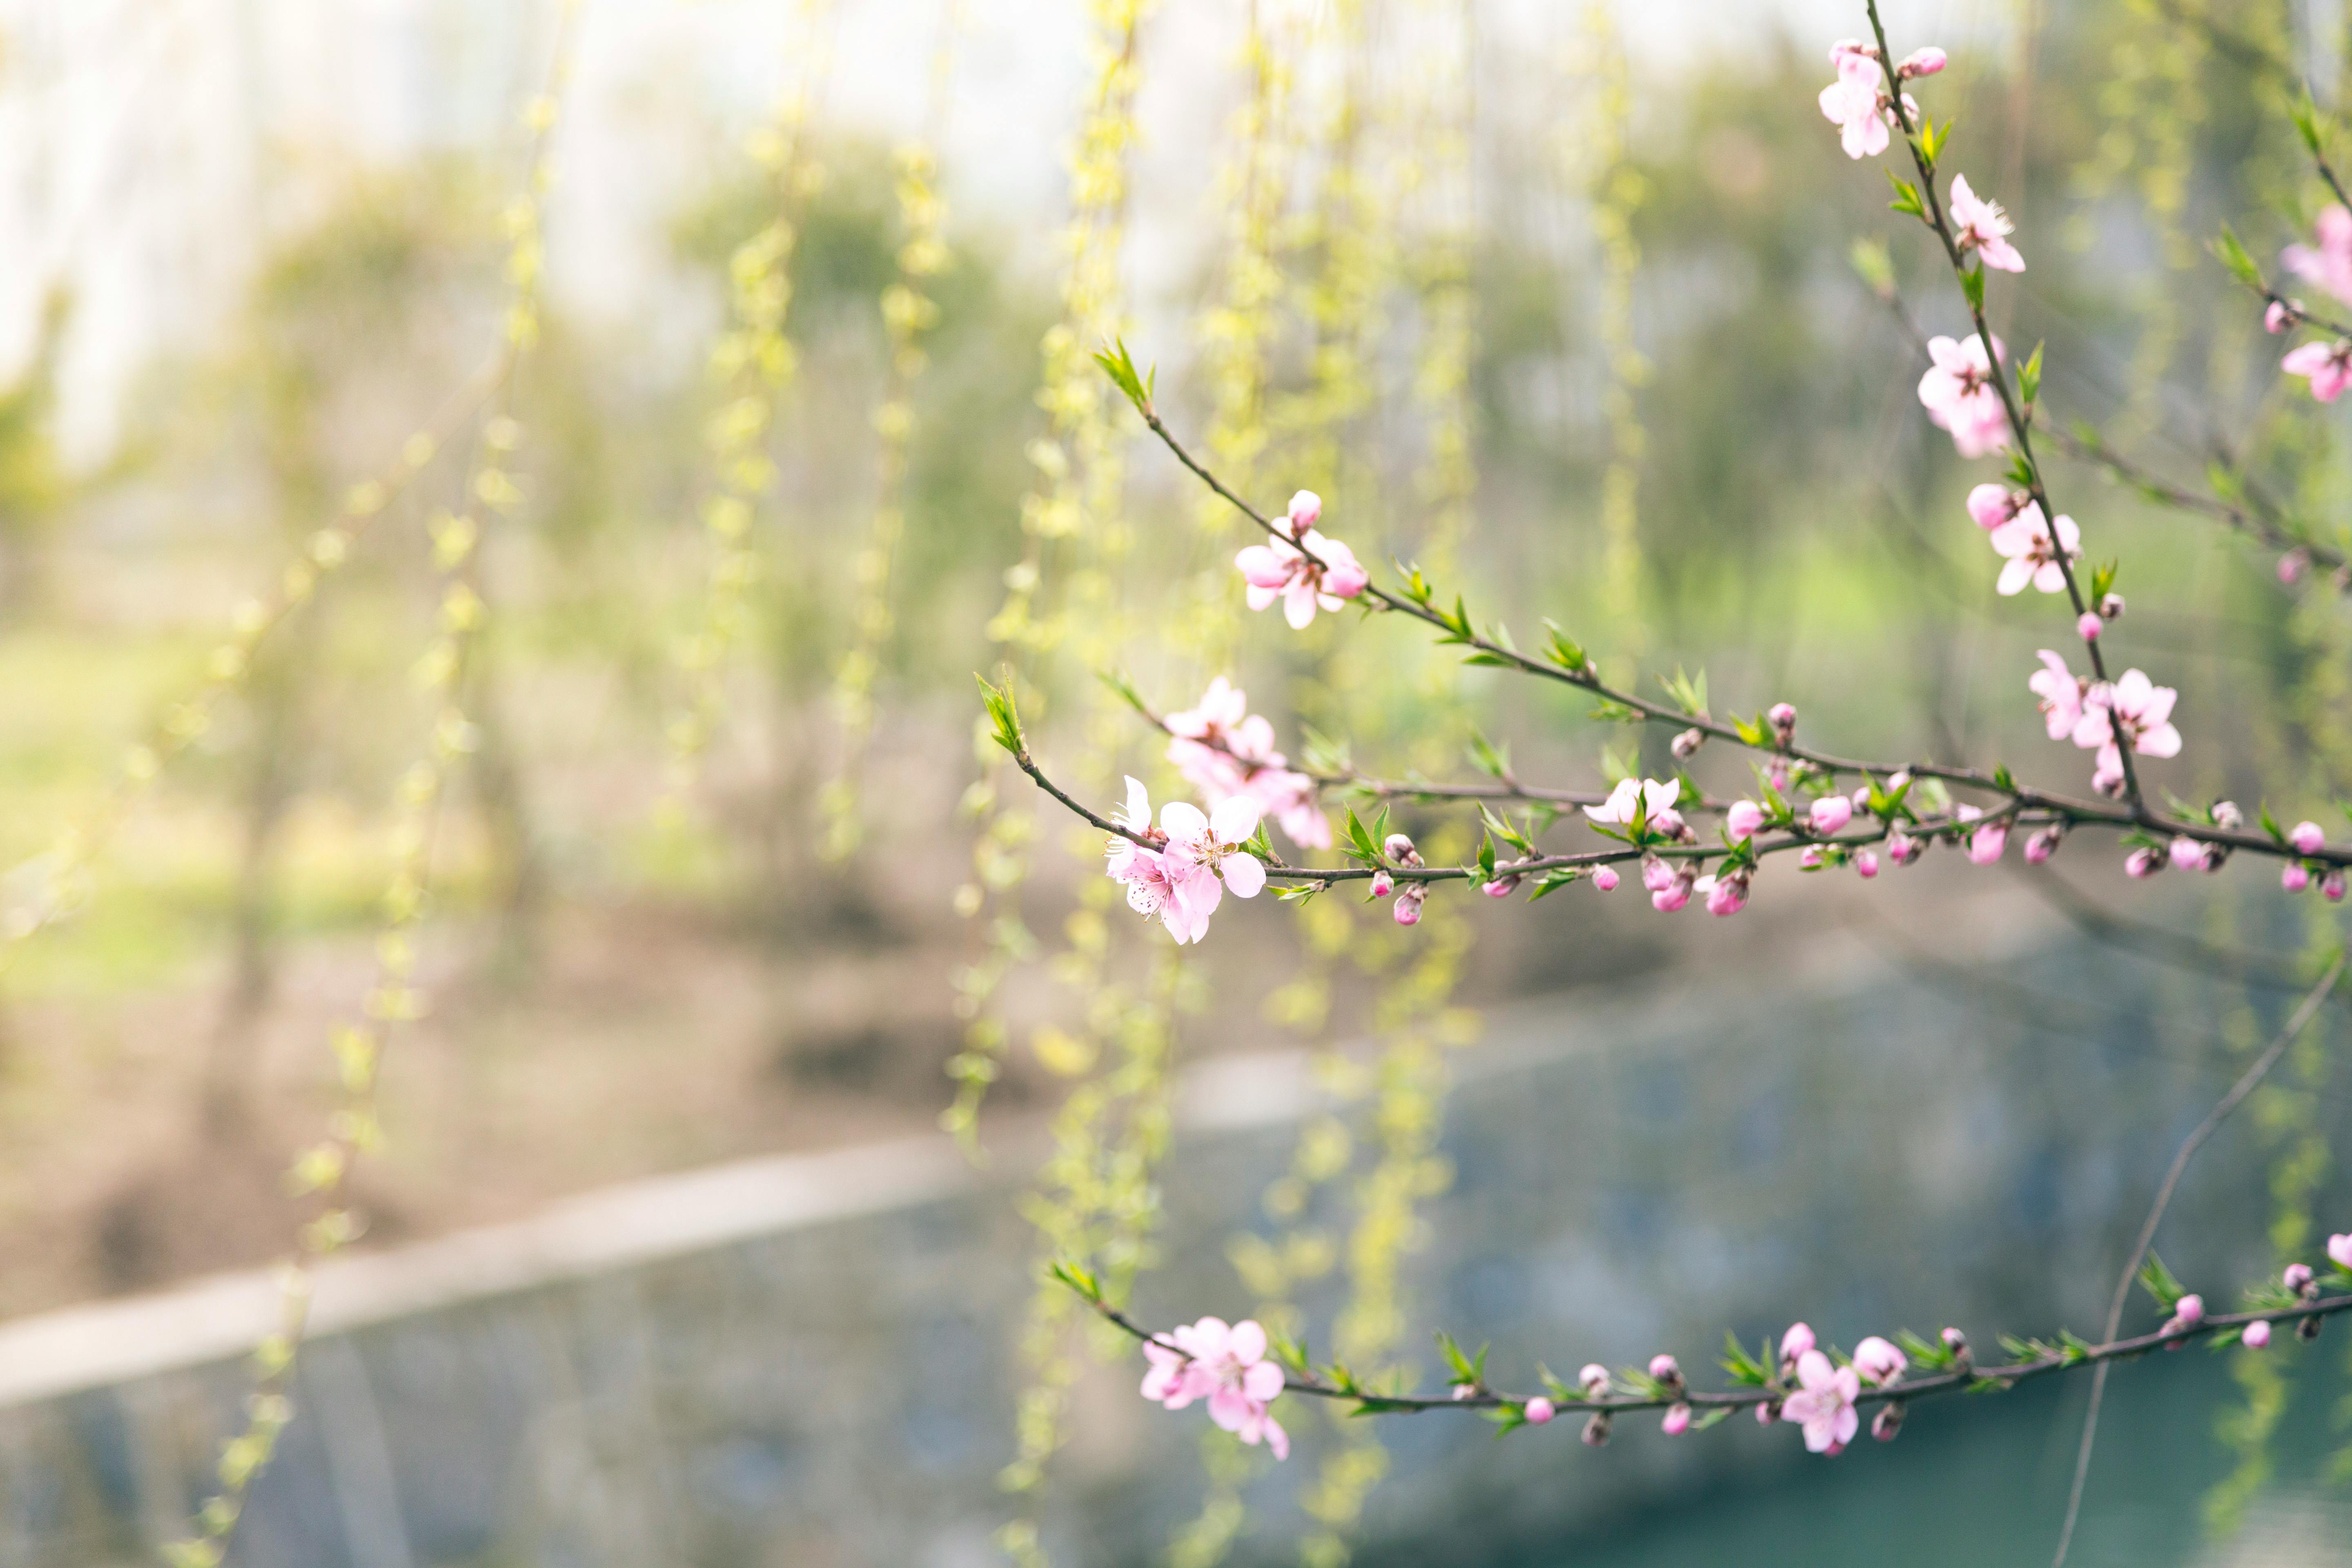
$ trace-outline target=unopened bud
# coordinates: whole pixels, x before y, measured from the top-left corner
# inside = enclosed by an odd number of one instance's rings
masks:
[[[2333,870],[2326,874],[2321,884],[2321,891],[2324,898],[2332,902],[2341,902],[2346,895],[2346,879],[2342,870]]]
[[[2260,1350],[2267,1347],[2272,1338],[2272,1327],[2269,1321],[2258,1320],[2246,1325],[2241,1334],[2241,1342],[2246,1348]]]
[[[2323,1321],[2316,1317],[2307,1316],[2298,1321],[2296,1328],[2296,1335],[2299,1340],[2308,1342],[2316,1339],[2319,1335]]]
[[[1879,1410],[1873,1420],[1871,1429],[1873,1436],[1883,1443],[1892,1441],[1899,1433],[1904,1420],[1905,1409],[1903,1401],[1890,1401]]]
[[[1673,1355],[1662,1352],[1653,1358],[1648,1366],[1649,1374],[1654,1378],[1670,1385],[1679,1385],[1682,1382],[1682,1374],[1677,1361]]]
[[[1683,1435],[1688,1428],[1692,1418],[1691,1406],[1687,1404],[1678,1402],[1668,1408],[1662,1421],[1662,1430],[1666,1436],[1673,1436]]]
[[[2306,1264],[2299,1262],[2289,1265],[2282,1273],[2282,1284],[2286,1289],[2309,1298],[2306,1292],[2311,1291],[2315,1285],[2314,1270]]]
[[[1370,890],[1373,898],[1383,898],[1390,896],[1395,887],[1393,878],[1385,868],[1375,871],[1370,880]]]
[[[1588,1363],[1579,1371],[1579,1383],[1587,1399],[1597,1399],[1606,1396],[1610,1390],[1611,1377],[1606,1368],[1596,1363]]]
[[[2078,618],[2077,626],[2078,633],[2084,641],[2095,641],[2100,635],[2103,628],[2103,623],[2099,615],[2091,611],[2086,611]]]
[[[1586,1445],[1596,1447],[1603,1446],[1609,1441],[1611,1431],[1611,1419],[1608,1412],[1597,1412],[1591,1416],[1581,1431],[1581,1439]]]
[[[1767,715],[1778,743],[1784,747],[1791,742],[1798,716],[1797,710],[1790,703],[1782,702],[1773,705]]]
[[[1694,727],[1675,734],[1670,744],[1670,750],[1675,760],[1686,762],[1696,753],[1708,737],[1703,730]]]
[[[1394,919],[1398,924],[1407,926],[1415,925],[1421,917],[1422,906],[1427,896],[1427,883],[1414,882],[1406,886],[1397,896],[1393,906]]]
[[[1777,1400],[1768,1400],[1755,1406],[1756,1417],[1759,1425],[1769,1426],[1780,1418],[1780,1403]]]
[[[1953,1370],[1965,1376],[1972,1370],[1970,1347],[1964,1332],[1956,1327],[1948,1326],[1940,1332],[1940,1341],[1953,1355]]]
[[[1383,851],[1387,858],[1402,865],[1417,867],[1423,864],[1412,840],[1403,833],[1393,833],[1387,837],[1383,846]]]
[[[1481,891],[1491,898],[1507,898],[1518,887],[1521,878],[1514,875],[1496,879],[1482,885]]]
[[[2242,810],[2234,802],[2225,800],[2215,803],[2210,815],[2214,825],[2225,830],[2235,831],[2243,826],[2244,817]]]
[[[1898,63],[1895,74],[1899,79],[1908,79],[1937,74],[1945,68],[1948,58],[1945,49],[1930,46],[1916,49]]]
[[[2107,620],[2118,619],[2125,612],[2126,601],[2123,595],[2110,591],[2103,596],[2098,606],[2098,612],[2101,617]]]
[[[1522,1410],[1523,1418],[1530,1425],[1538,1426],[1547,1424],[1553,1419],[1556,1412],[1552,1403],[1548,1397],[1537,1396],[1527,1401]]]
[[[2312,563],[2311,556],[2306,550],[2297,547],[2287,552],[2279,558],[2276,569],[2278,579],[2284,584],[2292,586],[2308,573]]]
[[[1613,868],[1605,865],[1597,868],[1592,874],[1591,880],[1596,889],[1603,892],[1613,891],[1619,882],[1619,876]]]

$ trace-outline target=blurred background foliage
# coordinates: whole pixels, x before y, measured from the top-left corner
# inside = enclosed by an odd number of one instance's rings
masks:
[[[965,1027],[949,978],[983,942],[951,910],[972,839],[971,686],[1022,532],[1060,255],[1045,229],[945,148],[950,250],[924,348],[862,851],[823,860],[814,803],[839,760],[826,689],[850,634],[854,563],[870,514],[888,345],[877,307],[904,240],[884,138],[819,118],[823,168],[790,258],[793,379],[767,446],[780,479],[756,519],[752,635],[728,668],[729,719],[687,798],[667,794],[663,727],[683,700],[674,652],[703,605],[703,429],[720,395],[699,362],[739,248],[775,217],[775,187],[723,128],[687,116],[701,141],[660,215],[660,312],[621,324],[554,296],[519,392],[524,506],[485,547],[490,632],[469,707],[478,727],[424,969],[436,1005],[386,1069],[387,1152],[360,1181],[379,1237],[443,1229],[641,1172],[930,1124]],[[1920,356],[1899,317],[1950,332],[1963,318],[1927,238],[1886,213],[1879,172],[1844,160],[1815,108],[1825,40],[1770,24],[1757,47],[1635,55],[1621,155],[1596,163],[1588,119],[1612,25],[1560,12],[1468,56],[1470,229],[1450,229],[1414,45],[1449,7],[1362,0],[1301,30],[1300,103],[1342,98],[1363,121],[1291,121],[1255,493],[1267,506],[1311,479],[1330,497],[1324,525],[1368,562],[1443,556],[1481,620],[1562,622],[1622,680],[1706,668],[1717,714],[1796,701],[1809,735],[1848,753],[1962,757],[2077,788],[2079,754],[2044,741],[2023,684],[2034,649],[2072,637],[2047,601],[1995,597],[1991,554],[1959,504],[1976,479],[1916,406]],[[23,1310],[275,1255],[294,1221],[276,1173],[331,1097],[325,1026],[362,986],[394,780],[430,728],[411,674],[436,612],[430,518],[465,480],[470,440],[449,441],[321,598],[280,629],[219,721],[136,809],[74,920],[14,950],[0,1029],[0,1122],[16,1154],[0,1176],[0,1310]],[[215,630],[475,368],[497,333],[512,145],[498,138],[384,163],[323,153],[289,173],[238,305],[199,346],[152,354],[103,454],[66,461],[55,428],[60,347],[79,321],[73,278],[56,279],[0,404],[0,863],[35,865],[151,712],[197,677]],[[1922,89],[1958,127],[1953,163],[2014,214],[2031,270],[1992,291],[2011,348],[2048,342],[2045,422],[2090,425],[2140,465],[2191,489],[2242,474],[2322,542],[2347,542],[2340,417],[2274,374],[2277,344],[2205,247],[2226,222],[2265,260],[2309,228],[2321,200],[2284,109],[2304,78],[2332,110],[2338,65],[2287,1],[2058,0],[1955,13],[1954,68]],[[1459,669],[1406,631],[1336,616],[1299,637],[1253,616],[1221,659],[1180,625],[1236,544],[1156,449],[1135,446],[1109,594],[1127,618],[1118,662],[1163,711],[1232,672],[1300,756],[1303,721],[1347,740],[1368,772],[1461,773],[1469,723],[1512,745],[1522,776],[1590,786],[1614,755],[1663,772],[1665,738],[1595,722],[1581,701]],[[2352,792],[2346,613],[2326,581],[2283,586],[2270,553],[2068,461],[2054,483],[2131,602],[2112,655],[2179,687],[2189,750],[2159,781],[2187,800],[2263,800],[2290,822]],[[1222,944],[1163,986],[1189,1053],[1411,1026],[1453,1047],[1475,1032],[1465,1005],[1688,962],[1767,963],[1742,937],[1569,899],[1468,911],[1444,959],[1335,904],[1221,914]],[[1134,174],[1129,337],[1181,430],[1212,422],[1200,324],[1232,277],[1217,201],[1168,148],[1215,147],[1245,83],[1215,56]],[[1142,934],[1088,923],[1087,857],[1045,854],[1013,906],[1064,969],[1007,979],[1000,1109],[1024,1117],[1102,1068],[1066,960],[1144,972]],[[1464,538],[1434,538],[1426,475],[1447,406],[1428,376],[1454,247],[1463,247],[1474,333],[1462,385],[1476,477]],[[1066,652],[1026,663],[1048,752],[1171,783],[1146,731],[1087,732],[1092,672]],[[1363,213],[1340,175],[1399,193],[1349,320],[1324,320]],[[1610,465],[1631,463],[1638,521],[1630,578],[1601,571]],[[2245,869],[2166,908],[2225,931],[2263,879]],[[1433,1069],[1360,1140],[1406,1149],[1444,1091]],[[1765,877],[1755,925],[1800,924],[1843,896]],[[1639,254],[1612,383],[1606,232]],[[1274,1215],[1357,1158],[1325,1127]],[[2084,845],[2061,870],[2112,900],[2116,858]],[[1144,58],[1196,21],[1172,5],[1146,20]],[[1389,989],[1331,984],[1351,944]],[[1612,384],[1631,393],[1638,451],[1609,416]],[[1745,768],[1708,752],[1695,771],[1731,788]],[[1049,848],[1071,835],[1050,813],[1023,830]],[[1330,355],[1348,342],[1362,359],[1336,386]],[[1076,101],[1025,105],[1064,126]]]

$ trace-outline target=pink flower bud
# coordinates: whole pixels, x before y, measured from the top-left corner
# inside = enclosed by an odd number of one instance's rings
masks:
[[[1769,721],[1776,728],[1792,728],[1797,721],[1797,710],[1790,703],[1783,701],[1773,705],[1768,711]]]
[[[1421,864],[1412,839],[1402,833],[1391,833],[1384,841],[1383,851],[1387,858],[1404,865],[1416,866]]]
[[[2302,855],[2315,855],[2325,847],[2326,839],[2324,831],[2315,822],[2305,820],[2297,823],[2288,835],[2289,843]]]
[[[1649,1375],[1663,1382],[1678,1383],[1682,1375],[1677,1361],[1672,1354],[1663,1352],[1653,1357],[1648,1365]]]
[[[1294,537],[1317,527],[1319,522],[1322,502],[1318,495],[1309,490],[1302,489],[1294,494],[1286,510]]]
[[[2228,831],[2235,831],[2242,826],[2244,820],[2242,809],[2232,801],[2223,800],[2215,803],[2210,810],[2210,816],[2215,826]]]
[[[2260,1350],[2267,1347],[2272,1338],[2272,1324],[2266,1321],[2256,1321],[2246,1325],[2242,1331],[2241,1342],[2247,1348]]]
[[[2341,902],[2346,895],[2346,878],[2341,870],[2331,870],[2324,878],[2321,884],[2321,893],[2329,902]]]
[[[1809,825],[1813,832],[1825,836],[1836,834],[1851,822],[1853,808],[1851,801],[1842,795],[1826,795],[1813,801],[1809,811]]]
[[[2312,1283],[2314,1277],[2313,1271],[2307,1264],[2297,1262],[2288,1266],[2282,1273],[2282,1283],[2288,1290],[2300,1293]]]
[[[2329,1259],[2340,1268],[2352,1270],[2352,1234],[2330,1235],[2326,1242],[2326,1250]]]
[[[1611,1425],[1609,1414],[1605,1411],[1593,1414],[1585,1425],[1580,1435],[1582,1442],[1589,1446],[1596,1447],[1603,1446],[1609,1441]]]
[[[1780,1418],[1780,1407],[1778,1402],[1768,1400],[1754,1406],[1756,1417],[1759,1425],[1769,1426]]]
[[[1390,896],[1394,888],[1394,880],[1388,869],[1382,868],[1375,871],[1370,882],[1370,892],[1373,898],[1384,898]]]
[[[1452,1384],[1451,1398],[1457,1402],[1468,1400],[1475,1396],[1479,1391],[1476,1383],[1457,1383]]]
[[[1620,882],[1619,875],[1613,868],[1605,865],[1597,868],[1592,874],[1591,880],[1594,887],[1602,893],[1613,891]]]
[[[1677,873],[1673,864],[1655,855],[1645,855],[1641,864],[1642,879],[1645,889],[1654,893],[1671,887],[1676,879]]]
[[[1653,893],[1652,901],[1654,909],[1661,912],[1677,912],[1686,906],[1691,896],[1691,884],[1679,879],[1665,889]]]
[[[1668,1436],[1681,1436],[1688,1429],[1692,1416],[1691,1406],[1685,1403],[1676,1403],[1669,1407],[1665,1413],[1662,1424],[1662,1431]]]
[[[1790,1326],[1785,1332],[1780,1342],[1780,1358],[1785,1363],[1792,1363],[1807,1352],[1815,1349],[1817,1342],[1814,1333],[1806,1323],[1800,1321]]]
[[[2078,634],[2086,641],[2096,640],[2103,628],[2103,622],[2095,612],[2086,611],[2078,618],[2077,626]]]
[[[2264,311],[2263,321],[2266,331],[2274,335],[2286,331],[2293,323],[2293,315],[2284,302],[2273,300]]]
[[[1890,833],[1886,842],[1888,858],[1895,866],[1907,866],[1916,862],[1924,853],[1927,846],[1925,841],[1895,830]]]
[[[2192,1328],[2202,1321],[2205,1308],[2200,1294],[2190,1293],[2179,1298],[2174,1308],[2174,1319],[2183,1328]]]
[[[2292,585],[2300,581],[2313,564],[2308,552],[2299,546],[2284,553],[2279,559],[2276,568],[2277,576],[2282,584]]]
[[[1999,528],[2014,518],[2028,498],[2025,492],[2014,491],[2000,484],[1988,482],[1977,486],[1970,491],[1966,503],[1970,517],[1980,528],[1990,531]]]
[[[1666,838],[1685,842],[1696,842],[1696,835],[1690,831],[1685,819],[1677,809],[1668,806],[1661,809],[1651,816],[1648,823],[1650,829]]]
[[[1871,1428],[1873,1436],[1880,1442],[1892,1442],[1899,1434],[1904,1417],[1904,1403],[1898,1400],[1887,1403],[1874,1416]]]
[[[1879,857],[1874,850],[1864,849],[1855,856],[1853,863],[1858,876],[1864,879],[1869,879],[1876,877],[1880,868]]]
[[[1989,824],[1974,830],[1969,836],[1966,853],[1969,860],[1975,865],[1988,865],[2000,861],[2005,850],[2009,826],[2006,820]]]
[[[2176,868],[2183,870],[2195,870],[2202,868],[2205,857],[2205,846],[2199,841],[2184,835],[2174,837],[2169,847],[2169,859]]]
[[[1907,1365],[1907,1359],[1901,1351],[1882,1337],[1874,1335],[1865,1338],[1855,1347],[1853,1361],[1858,1374],[1871,1384],[1882,1386],[1898,1377]]]
[[[1800,861],[1801,868],[1809,871],[1819,869],[1827,862],[1823,849],[1817,846],[1809,846],[1801,852]]]
[[[1507,898],[1515,890],[1517,881],[1517,878],[1503,878],[1482,884],[1481,892],[1491,898]]]
[[[2281,884],[2283,889],[2290,893],[2299,893],[2308,887],[2310,880],[2310,872],[2301,862],[2290,862],[2282,868]]]
[[[2060,830],[2053,826],[2038,831],[2029,837],[2024,846],[2023,856],[2028,864],[2040,865],[2047,862],[2053,856],[2060,839]]]
[[[2127,876],[2136,879],[2144,879],[2153,876],[2164,865],[2164,859],[2157,850],[2144,847],[2134,849],[2127,855],[2125,868]]]
[[[1588,1400],[1605,1397],[1611,1389],[1611,1375],[1605,1367],[1595,1363],[1584,1365],[1578,1373],[1579,1384]]]
[[[1774,705],[1766,714],[1778,745],[1786,747],[1792,743],[1798,713],[1794,706],[1784,701]],[[1776,788],[1785,789],[1785,763],[1776,762],[1774,780]]]
[[[2117,593],[2108,592],[2101,600],[2097,608],[2099,616],[2105,620],[2116,620],[2125,613],[2126,602],[2124,596]]]
[[[1745,874],[1717,878],[1706,894],[1706,906],[1709,914],[1720,917],[1727,917],[1739,912],[1747,906],[1749,883]]]
[[[1743,798],[1733,803],[1726,814],[1726,831],[1734,842],[1752,837],[1763,826],[1765,815],[1761,806],[1754,801]]]
[[[1427,896],[1427,883],[1416,882],[1407,885],[1398,895],[1392,907],[1395,922],[1405,927],[1416,924],[1421,917],[1422,907]]]
[[[1670,751],[1676,761],[1686,761],[1694,755],[1708,738],[1704,731],[1695,727],[1677,733],[1670,743]]]
[[[1916,49],[1898,63],[1896,74],[1899,79],[1923,78],[1942,72],[1947,63],[1946,50],[1931,46]]]
[[[1552,1403],[1548,1397],[1537,1396],[1527,1401],[1522,1412],[1524,1419],[1530,1425],[1537,1426],[1547,1424],[1553,1419],[1556,1412]]]

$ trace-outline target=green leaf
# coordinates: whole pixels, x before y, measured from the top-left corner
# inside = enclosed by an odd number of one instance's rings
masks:
[[[2286,843],[2285,832],[2278,823],[2265,802],[2260,807],[2258,818],[2259,825],[2275,843],[2283,844]]]
[[[1719,1364],[1735,1382],[1752,1386],[1762,1386],[1769,1383],[1772,1373],[1759,1360],[1750,1357],[1735,1335],[1726,1331],[1726,1354]],[[1765,1353],[1769,1358],[1769,1349],[1768,1341]]]
[[[2213,243],[2214,253],[2226,268],[2245,286],[2259,290],[2263,288],[2261,269],[2228,225],[2222,225]]]
[[[1885,172],[1895,193],[1895,199],[1889,204],[1891,210],[1924,219],[1926,212],[1925,205],[1917,188],[1909,181],[1896,174],[1890,167]]]
[[[1584,649],[1571,638],[1554,622],[1547,618],[1544,623],[1549,634],[1547,654],[1551,660],[1572,674],[1587,674],[1590,670],[1590,660]]]
[[[1378,866],[1383,862],[1383,855],[1379,843],[1359,820],[1351,806],[1344,807],[1344,826],[1349,840],[1349,847],[1342,852],[1369,865]]]
[[[1582,874],[1579,868],[1554,868],[1540,874],[1529,895],[1529,902],[1534,901],[1560,888],[1566,887],[1580,879]]]
[[[1509,773],[1508,746],[1498,748],[1489,742],[1483,733],[1474,730],[1469,744],[1469,754],[1474,766],[1479,771],[1499,780],[1505,778]]]
[[[2290,115],[2310,155],[2316,159],[2322,155],[2322,133],[2316,107],[2306,83],[2298,98],[2290,106]]]
[[[1993,775],[1993,781],[1997,787],[2006,792],[2013,793],[2016,788],[2014,777],[2007,764],[2003,763],[1996,765]]]
[[[1983,268],[1979,265],[1960,273],[1960,282],[1964,294],[1973,312],[1981,313],[1983,307],[1986,280]]]
[[[1008,670],[1003,686],[993,685],[975,671],[975,678],[982,693],[984,705],[993,725],[992,740],[1009,752],[1017,755],[1022,752],[1022,742],[1016,709],[1011,689],[1012,678]]]
[[[2156,1301],[2158,1307],[2168,1314],[2173,1311],[2179,1299],[2187,1293],[2185,1287],[2174,1277],[2157,1253],[2151,1249],[2137,1278],[2138,1282]]]
[[[1150,718],[1149,709],[1139,692],[1123,672],[1114,669],[1097,670],[1097,679],[1115,694],[1140,714]]]
[[[1703,668],[1695,679],[1678,667],[1675,676],[1670,679],[1662,675],[1657,678],[1677,708],[1688,717],[1706,717],[1707,702],[1706,675]]]
[[[1048,1264],[1049,1276],[1066,1285],[1091,1303],[1100,1304],[1102,1298],[1101,1287],[1094,1274],[1082,1264],[1073,1260],[1056,1259]]]
[[[2089,601],[2093,609],[2096,609],[2113,587],[2119,571],[2120,563],[2119,559],[2094,566],[2089,581]]]
[[[1496,860],[1494,839],[1491,836],[1482,835],[1477,859],[1477,866],[1484,881],[1494,881]]]
[[[1612,699],[1601,699],[1588,715],[1597,721],[1627,723],[1638,723],[1646,721],[1646,714],[1630,705]]]
[[[1124,393],[1140,414],[1150,417],[1151,389],[1156,381],[1156,369],[1149,376],[1139,375],[1129,350],[1122,340],[1115,340],[1111,349],[1096,351],[1093,357],[1117,386]]]
[[[1733,1406],[1723,1405],[1711,1407],[1695,1415],[1687,1429],[1694,1432],[1706,1430],[1727,1418],[1732,1414]]]
[[[2021,401],[2029,405],[2036,401],[2042,373],[2044,343],[2038,342],[2036,347],[2020,372],[2019,389]]]
[[[1328,889],[1328,884],[1321,881],[1306,882],[1278,885],[1275,889],[1276,898],[1286,902],[1305,903]]]

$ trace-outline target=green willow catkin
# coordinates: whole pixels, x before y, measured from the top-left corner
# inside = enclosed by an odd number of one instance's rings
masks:
[[[1590,80],[1590,104],[1581,142],[1567,150],[1591,195],[1591,217],[1602,261],[1597,326],[1608,378],[1604,402],[1608,452],[1601,492],[1601,605],[1612,616],[1612,639],[1626,658],[1639,659],[1643,635],[1640,614],[1643,565],[1638,509],[1639,476],[1647,447],[1637,395],[1651,369],[1634,341],[1633,305],[1642,256],[1633,223],[1647,194],[1646,180],[1629,160],[1627,142],[1632,100],[1628,63],[1612,6],[1596,0],[1584,9],[1580,71]]]
[[[836,665],[832,697],[843,750],[837,772],[819,794],[823,857],[838,861],[853,854],[864,837],[859,795],[865,758],[875,723],[874,689],[892,626],[892,570],[904,534],[907,479],[915,418],[912,397],[929,362],[921,342],[938,319],[938,305],[926,290],[952,258],[944,237],[946,207],[937,184],[937,161],[947,121],[961,2],[946,0],[932,63],[923,134],[896,151],[894,188],[901,234],[893,279],[879,298],[888,354],[884,397],[874,416],[877,437],[877,492],[866,543],[856,558],[851,645]]]
[[[781,397],[797,373],[797,353],[787,332],[793,292],[792,264],[807,201],[821,185],[824,174],[812,149],[811,121],[830,67],[832,12],[828,0],[799,0],[793,57],[799,78],[782,94],[768,123],[751,137],[747,151],[772,183],[775,207],[769,222],[734,249],[729,259],[729,316],[709,353],[709,372],[723,398],[704,426],[703,439],[712,468],[713,492],[703,501],[702,519],[709,563],[699,627],[677,644],[677,661],[690,695],[667,726],[673,801],[693,783],[707,751],[726,716],[729,659],[750,626],[751,593],[761,561],[752,536],[759,511],[774,493],[778,473],[769,451]]]
[[[543,259],[542,215],[551,179],[549,147],[572,66],[579,0],[563,4],[548,84],[523,113],[530,142],[524,188],[504,213],[509,299],[504,325],[507,367],[468,473],[462,510],[436,515],[430,526],[441,593],[438,635],[415,666],[415,680],[435,710],[427,752],[399,778],[391,845],[393,869],[381,901],[375,973],[356,1021],[338,1027],[332,1042],[341,1098],[323,1137],[300,1152],[288,1176],[292,1191],[314,1199],[319,1210],[299,1230],[294,1259],[280,1269],[280,1324],[254,1352],[255,1381],[243,1429],[225,1443],[215,1468],[215,1490],[199,1506],[192,1534],[166,1544],[164,1557],[175,1568],[215,1568],[225,1558],[253,1482],[268,1465],[292,1412],[289,1393],[309,1314],[313,1266],[357,1237],[362,1224],[348,1204],[352,1163],[382,1142],[375,1098],[384,1047],[396,1026],[422,1016],[424,1001],[414,984],[415,931],[429,909],[433,852],[450,772],[474,746],[474,731],[463,707],[466,681],[481,638],[488,609],[480,591],[479,546],[485,523],[514,511],[524,499],[507,465],[521,434],[511,414],[516,370],[538,340]]]

